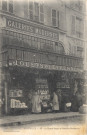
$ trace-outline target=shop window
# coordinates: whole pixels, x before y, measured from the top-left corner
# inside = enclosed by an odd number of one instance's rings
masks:
[[[35,47],[35,39],[36,38],[32,37],[32,47],[36,48]]]
[[[74,66],[77,67],[77,60],[75,58],[74,62]]]
[[[8,36],[4,36],[3,39],[3,45],[9,45],[9,37]]]
[[[38,39],[38,50],[42,49],[41,48],[41,39]]]
[[[55,50],[58,54],[58,44],[59,43],[55,42]]]
[[[7,60],[7,52],[4,52],[2,55],[2,60],[5,61]]]
[[[38,45],[38,38],[34,38],[35,46],[36,49]]]
[[[24,51],[24,61],[28,60],[27,59],[27,53],[28,52]]]
[[[57,65],[61,65],[61,60],[59,56],[57,58]]]
[[[21,36],[24,38],[22,39],[25,39],[25,35]]]
[[[69,58],[67,58],[67,66],[69,66]]]
[[[19,33],[17,33],[17,38],[19,38]]]
[[[20,34],[20,38],[22,38],[22,34]]]
[[[39,34],[43,35],[42,34],[42,29],[39,28]]]
[[[29,38],[28,34],[26,37],[27,41]]]
[[[53,44],[51,40],[50,45],[53,50]]]
[[[42,35],[46,34],[45,33],[45,32],[42,28]]]
[[[14,33],[14,37],[17,37],[17,33],[15,31]]]
[[[22,54],[21,50],[17,50],[17,60],[21,60],[22,58]]]
[[[53,43],[53,51],[55,51],[55,42],[51,42]]]
[[[31,52],[28,52],[28,61],[31,61]]]
[[[65,64],[65,60],[63,56],[62,58],[62,64],[64,67]]]
[[[13,13],[13,0],[9,0],[9,12],[12,13]]]
[[[30,38],[28,41],[28,45],[31,46],[32,46],[32,43]]]
[[[7,29],[6,34],[9,35],[9,31]]]
[[[83,48],[81,47],[77,47],[77,53],[78,57],[83,57]]]
[[[9,32],[10,36],[13,36],[13,32],[11,31]]]
[[[32,38],[30,35],[29,37],[30,41]]]
[[[21,59],[24,60],[24,51],[21,51]]]
[[[2,34],[5,35],[6,35],[6,30],[2,30]]]
[[[2,10],[7,11],[7,0],[2,0]]]
[[[9,59],[16,59],[16,49],[9,49],[8,51]]]

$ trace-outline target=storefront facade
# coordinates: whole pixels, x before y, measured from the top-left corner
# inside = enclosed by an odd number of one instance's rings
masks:
[[[1,29],[2,43],[2,57],[3,61],[1,62],[1,66],[3,74],[3,76],[1,80],[3,85],[2,87],[3,113],[7,114],[12,113],[21,112],[21,110],[25,112],[30,111],[31,107],[30,95],[31,95],[33,91],[37,90],[40,92],[42,100],[43,99],[49,99],[53,92],[57,90],[57,89],[61,89],[63,94],[67,94],[68,96],[73,93],[73,91],[74,87],[72,87],[75,82],[73,82],[73,80],[75,81],[75,76],[82,73],[82,58],[74,57],[66,55],[65,56],[63,44],[58,39],[58,33],[51,30],[50,28],[49,30],[51,34],[48,37],[37,34],[32,36],[30,30],[27,34],[26,30],[26,28],[24,32],[24,28],[29,27],[30,26],[25,24],[25,27],[24,27],[22,23],[18,20],[14,22],[13,18],[7,19],[6,17],[6,27]],[[43,28],[42,32],[43,31],[44,31],[48,32],[47,28]],[[20,30],[16,29],[15,27],[19,28],[20,25]],[[37,29],[38,26],[35,26],[34,28]],[[56,44],[58,44],[58,48],[56,48]],[[50,37],[54,35],[56,36],[52,37]],[[23,26],[23,30],[22,31],[22,26]],[[33,29],[33,25],[32,27],[31,25],[32,29]]]
[[[2,12],[0,16],[1,20],[1,25],[0,36],[1,40],[0,42],[1,46],[0,51],[1,49],[0,71],[1,76],[0,81],[1,88],[0,91],[0,96],[2,103],[2,114],[22,113],[31,112],[31,96],[36,89],[40,94],[42,100],[50,100],[51,97],[53,93],[53,91],[60,90],[61,90],[63,96],[67,96],[70,101],[69,97],[79,88],[77,88],[79,83],[81,79],[81,75],[83,74],[83,58],[78,56],[70,55],[66,54],[65,44],[67,43],[64,39],[66,35],[66,31],[58,29],[53,28],[42,24],[33,22],[10,14],[4,13]],[[75,79],[78,77],[80,79]],[[69,38],[70,41],[70,37],[66,37]],[[62,39],[63,36],[63,40]]]

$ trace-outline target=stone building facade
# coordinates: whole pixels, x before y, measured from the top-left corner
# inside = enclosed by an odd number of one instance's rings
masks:
[[[83,74],[83,60],[85,41],[85,37],[84,33],[85,27],[84,23],[85,17],[85,2],[80,0],[74,1],[68,0],[70,1],[57,0],[51,1],[53,0],[39,0],[41,1],[35,0],[17,1],[9,0],[2,0],[0,3],[0,88],[1,86],[0,93],[0,97],[3,103],[2,108],[3,114],[7,114],[11,112],[14,112],[18,110],[18,112],[22,110],[29,111],[29,94],[33,91],[37,89],[40,93],[43,99],[49,99],[50,95],[52,95],[53,91],[61,89],[63,97],[64,95],[69,98],[74,92],[80,84]]]

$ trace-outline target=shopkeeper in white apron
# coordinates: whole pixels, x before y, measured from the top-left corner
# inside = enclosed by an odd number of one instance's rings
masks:
[[[58,112],[59,110],[59,104],[58,97],[56,93],[57,92],[53,92],[53,109],[52,107],[53,111],[54,112]]]
[[[40,113],[41,111],[41,101],[40,96],[37,91],[35,91],[32,97],[32,113]]]

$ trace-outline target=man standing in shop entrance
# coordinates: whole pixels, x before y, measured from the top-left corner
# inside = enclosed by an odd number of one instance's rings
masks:
[[[32,97],[32,113],[40,113],[41,111],[41,101],[40,96],[37,91],[35,91]]]
[[[59,110],[59,104],[58,97],[56,93],[57,92],[53,92],[53,110],[54,112],[58,112]]]

